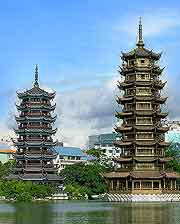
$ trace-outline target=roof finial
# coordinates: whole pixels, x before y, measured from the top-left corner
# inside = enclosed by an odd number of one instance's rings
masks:
[[[143,47],[144,45],[142,34],[142,29],[141,16],[139,19],[139,23],[138,36],[138,40],[136,45],[139,47]]]
[[[34,87],[39,87],[38,78],[38,65],[36,63],[35,70],[35,78]]]

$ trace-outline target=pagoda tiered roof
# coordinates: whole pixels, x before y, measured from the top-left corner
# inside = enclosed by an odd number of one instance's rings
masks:
[[[29,90],[26,91],[21,93],[20,92],[16,94],[19,96],[17,97],[21,99],[29,97],[46,97],[50,99],[53,99],[55,96],[55,92],[51,93],[49,93],[42,89],[38,86],[35,86]]]
[[[30,153],[32,154],[28,153],[30,154],[22,154],[16,153],[18,154],[14,154],[13,157],[19,160],[34,160],[32,159],[38,160],[36,159],[41,160],[49,160],[49,159],[51,160],[56,158],[57,157],[57,153],[49,154],[40,154],[34,153],[36,154]]]
[[[38,134],[36,133],[41,134],[41,133],[43,134],[47,134],[47,135],[51,134],[52,135],[56,133],[57,131],[57,127],[56,129],[46,128],[41,129],[43,128],[18,128],[20,129],[16,129],[14,130],[16,134],[27,134],[25,133],[31,134],[29,133],[34,134]]]
[[[53,122],[51,123],[55,122],[55,121],[57,117],[57,115],[53,116],[55,117],[48,116],[44,116],[40,115],[42,116],[34,116],[36,117],[30,116],[21,116],[19,117],[15,116],[16,121],[19,122],[33,121],[37,121],[42,122],[42,121]]]
[[[52,181],[58,181],[60,180],[60,176],[59,178],[56,174],[44,174],[38,173],[40,174],[30,173],[24,173],[26,174],[22,174],[21,176],[18,176],[18,179],[23,180],[38,181],[42,181],[46,182],[47,180],[47,182]]]
[[[142,47],[138,47],[127,53],[122,52],[122,59],[125,60],[123,59],[127,60],[133,58],[139,57],[139,58],[143,57],[144,58],[151,58],[155,60],[159,60],[161,56],[162,53],[156,53],[151,50],[146,49],[143,45]]]
[[[52,105],[42,104],[31,104],[25,103],[27,104],[16,105],[17,109],[21,111],[25,111],[30,109],[33,110],[41,109],[49,111],[54,111],[56,107],[56,104]]]
[[[120,67],[119,73],[124,76],[127,74],[135,73],[137,74],[141,72],[145,72],[152,73],[157,75],[161,75],[164,69],[165,68],[160,68],[160,67],[155,65],[151,66],[146,66],[140,67],[136,65],[132,66],[125,65],[122,67]]]
[[[18,147],[23,147],[21,148],[28,147],[33,147],[31,146],[35,147],[39,147],[37,148],[42,147],[49,147],[53,146],[52,147],[56,146],[57,142],[49,141],[35,141],[29,140],[31,141],[19,141],[15,142],[15,145]]]
[[[154,87],[158,89],[162,89],[165,86],[166,82],[163,82],[159,80],[160,81],[126,81],[119,83],[117,84],[119,85],[117,85],[119,89],[124,89],[129,88],[134,86],[141,87],[141,86],[144,87]]]

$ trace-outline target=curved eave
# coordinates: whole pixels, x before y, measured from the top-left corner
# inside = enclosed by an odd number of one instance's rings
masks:
[[[167,117],[168,116],[168,112],[159,112],[155,114],[157,115],[156,116],[163,118]]]
[[[159,127],[158,126],[157,131],[162,132],[167,132],[169,129],[169,127]]]
[[[52,122],[52,123],[56,121],[57,117],[57,115],[53,116],[55,117],[48,118],[44,116],[34,117],[27,117],[29,116],[19,117],[15,116],[15,120],[18,122],[29,121],[45,121]]]
[[[42,133],[55,134],[57,132],[57,128],[53,130],[43,129],[14,129],[15,133],[17,134],[21,134],[24,133],[22,134],[29,133]]]
[[[138,58],[150,58],[155,60],[159,60],[161,56],[162,53],[156,53],[151,50],[149,50],[143,47],[144,48],[140,48],[138,47],[129,52],[125,53],[126,52],[121,52],[122,54],[122,59],[125,60],[133,59]]]
[[[160,75],[162,74],[164,69],[165,69],[165,67],[161,68],[158,66],[154,67],[153,68],[153,73]]]
[[[155,98],[155,101],[162,104],[165,103],[168,97],[158,97],[160,98]]]
[[[171,157],[166,157],[162,158],[159,158],[159,162],[163,162],[161,163],[172,161],[174,159]]]
[[[27,91],[25,92],[20,92],[22,93],[18,92],[17,91],[17,95],[19,99],[21,99],[29,97],[40,97],[52,99],[55,97],[56,93],[57,92],[49,93],[44,91],[43,93],[31,93]]]
[[[119,104],[131,101],[133,100],[133,97],[117,97],[116,102],[117,100],[118,105]]]
[[[161,89],[165,86],[167,82],[164,82],[164,83],[161,81],[158,81],[154,82],[154,87],[157,88]]]
[[[16,145],[14,146],[21,147],[26,147],[31,146],[35,147],[46,146],[50,146],[54,147],[56,144],[56,142],[41,142],[43,141],[39,142],[31,142],[25,141],[27,142],[17,142],[13,143]]]
[[[117,126],[113,129],[117,132],[122,132],[131,131],[132,129],[132,127],[122,127],[124,126],[118,127]]]
[[[20,156],[18,155],[13,157],[19,160],[39,160],[39,159],[43,160],[56,159],[57,155],[53,155],[49,156],[45,155],[24,155]]]
[[[39,109],[39,110],[43,109],[49,111],[54,111],[56,107],[56,104],[55,104],[51,106],[41,105],[16,105],[17,109],[17,110],[22,111],[32,109],[30,110],[35,110]]]
[[[166,147],[170,146],[170,143],[163,141],[161,142],[159,142],[158,145],[162,147]]]
[[[133,112],[116,112],[115,116],[118,118],[121,118],[133,115]]]
[[[128,158],[118,157],[117,158],[113,158],[113,161],[120,162],[131,162],[132,160],[132,158]]]
[[[126,66],[118,72],[122,75],[125,76],[126,74],[140,72],[146,72],[150,73],[151,72],[157,75],[161,75],[163,71],[163,69],[158,68],[160,67],[153,66],[155,67],[149,66],[138,66],[135,65],[131,66]]]
[[[116,142],[115,140],[114,145],[118,147],[121,146],[129,146],[133,144],[133,142],[117,141]]]
[[[130,87],[134,85],[134,82],[127,83],[123,82],[118,82],[118,84],[117,85],[119,89],[124,89]]]

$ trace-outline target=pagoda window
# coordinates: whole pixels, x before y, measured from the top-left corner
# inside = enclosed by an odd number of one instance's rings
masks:
[[[142,169],[154,169],[154,163],[150,163],[148,162],[146,163],[136,163],[136,169],[139,169],[137,170]]]
[[[31,127],[32,126],[36,126],[40,125],[40,122],[30,122]]]
[[[153,138],[153,133],[151,132],[137,132],[136,135],[136,139],[139,140],[145,140],[149,139],[152,140]]]
[[[146,189],[152,189],[153,185],[152,186],[152,181],[142,181],[141,184],[141,188]],[[159,185],[159,182],[158,183]]]
[[[136,76],[136,80],[139,81],[150,81],[150,74],[137,74]]]
[[[152,118],[150,117],[136,117],[136,125],[152,125]]]
[[[140,102],[136,103],[136,110],[151,110],[152,108],[152,107],[151,103],[143,102]]]
[[[134,89],[132,88],[128,89],[126,89],[125,92],[126,95],[134,95]]]
[[[126,103],[125,105],[125,109],[126,111],[131,110],[133,110],[133,105],[130,103]]]
[[[151,95],[151,89],[150,88],[142,87],[137,87],[136,90],[136,95]]]
[[[134,119],[132,118],[127,118],[124,120],[125,124],[129,125],[127,124],[131,125],[134,124]]]
[[[136,155],[139,156],[145,156],[143,155],[148,156],[148,155],[151,156],[153,155],[153,148],[141,147],[137,147],[136,150]]]
[[[128,61],[128,65],[131,66],[135,65],[136,60],[133,59]]]
[[[141,58],[137,59],[137,62],[139,66],[145,66],[149,65],[149,61],[150,63],[149,59],[145,58]]]
[[[135,80],[135,76],[133,75],[127,75],[126,78],[126,80],[130,81],[134,81]]]

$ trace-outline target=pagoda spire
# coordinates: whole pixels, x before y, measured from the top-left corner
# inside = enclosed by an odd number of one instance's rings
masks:
[[[36,63],[35,70],[35,76],[34,87],[39,87],[38,76],[38,65]]]
[[[144,45],[143,37],[142,32],[142,28],[141,17],[139,18],[139,22],[138,35],[138,40],[136,45],[139,47],[143,47]]]

